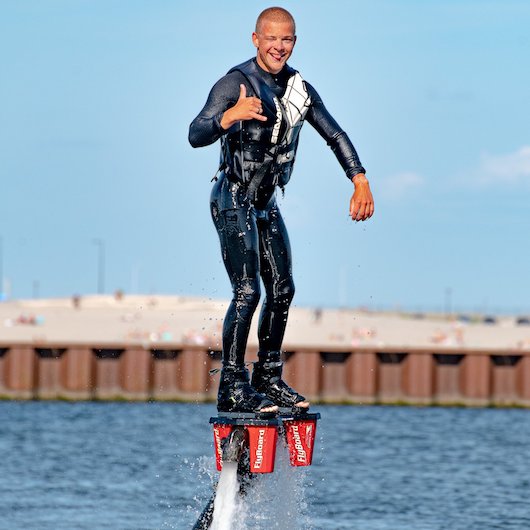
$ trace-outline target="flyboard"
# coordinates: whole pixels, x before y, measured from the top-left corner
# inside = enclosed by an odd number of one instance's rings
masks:
[[[287,444],[291,467],[311,466],[317,422],[320,417],[320,413],[307,413],[291,409],[280,409],[278,414],[264,413],[232,413],[220,412],[219,416],[210,418],[209,422],[213,425],[214,446],[217,470],[222,471],[224,463],[237,462],[237,474],[240,487],[239,494],[244,496],[256,474],[272,473],[274,469],[277,443],[282,440]],[[192,530],[209,530],[213,518],[216,491],[212,495]]]

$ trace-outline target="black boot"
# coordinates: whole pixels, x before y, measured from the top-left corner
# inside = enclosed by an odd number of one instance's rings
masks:
[[[281,407],[292,407],[297,410],[306,411],[308,407],[295,407],[296,404],[306,401],[305,397],[299,394],[281,379],[283,364],[280,360],[280,356],[281,352],[277,351],[271,352],[258,352],[259,361],[255,363],[252,378],[252,386],[259,392],[265,395],[277,405]]]
[[[265,396],[256,391],[249,383],[249,371],[243,366],[235,365],[237,366],[224,366],[221,371],[217,403],[217,408],[219,412],[259,413],[264,408],[273,407],[274,403]]]

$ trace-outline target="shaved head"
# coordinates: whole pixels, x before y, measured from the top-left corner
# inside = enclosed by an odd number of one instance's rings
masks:
[[[257,19],[256,24],[255,32],[259,35],[262,31],[263,22],[267,21],[279,23],[287,22],[292,24],[293,30],[293,34],[297,33],[296,32],[295,22],[293,17],[286,9],[279,7],[270,7],[261,12]]]

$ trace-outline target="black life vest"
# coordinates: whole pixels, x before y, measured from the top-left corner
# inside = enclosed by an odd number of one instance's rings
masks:
[[[311,103],[311,99],[301,75],[295,70],[286,65],[288,80],[284,94],[280,97],[276,96],[263,77],[254,59],[251,59],[231,69],[228,73],[239,71],[248,80],[247,96],[256,96],[262,101],[263,115],[269,119],[265,122],[254,120],[242,121],[234,125],[225,136],[221,137],[221,166],[230,178],[235,179],[247,185],[254,193],[259,186],[265,183],[282,187],[289,181],[295,158],[299,135],[303,122]]]

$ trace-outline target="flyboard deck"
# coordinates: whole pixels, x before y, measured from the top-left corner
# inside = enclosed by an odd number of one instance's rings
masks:
[[[320,414],[299,412],[292,409],[280,409],[279,414],[230,413],[220,412],[219,416],[210,418],[209,423],[213,424],[214,446],[217,470],[221,472],[224,462],[237,462],[241,494],[245,494],[252,477],[259,473],[272,473],[274,469],[277,442],[279,437],[284,438],[289,450],[290,465],[298,467],[311,465],[317,424]],[[192,530],[204,530],[209,529],[212,521],[215,497],[214,493]]]

